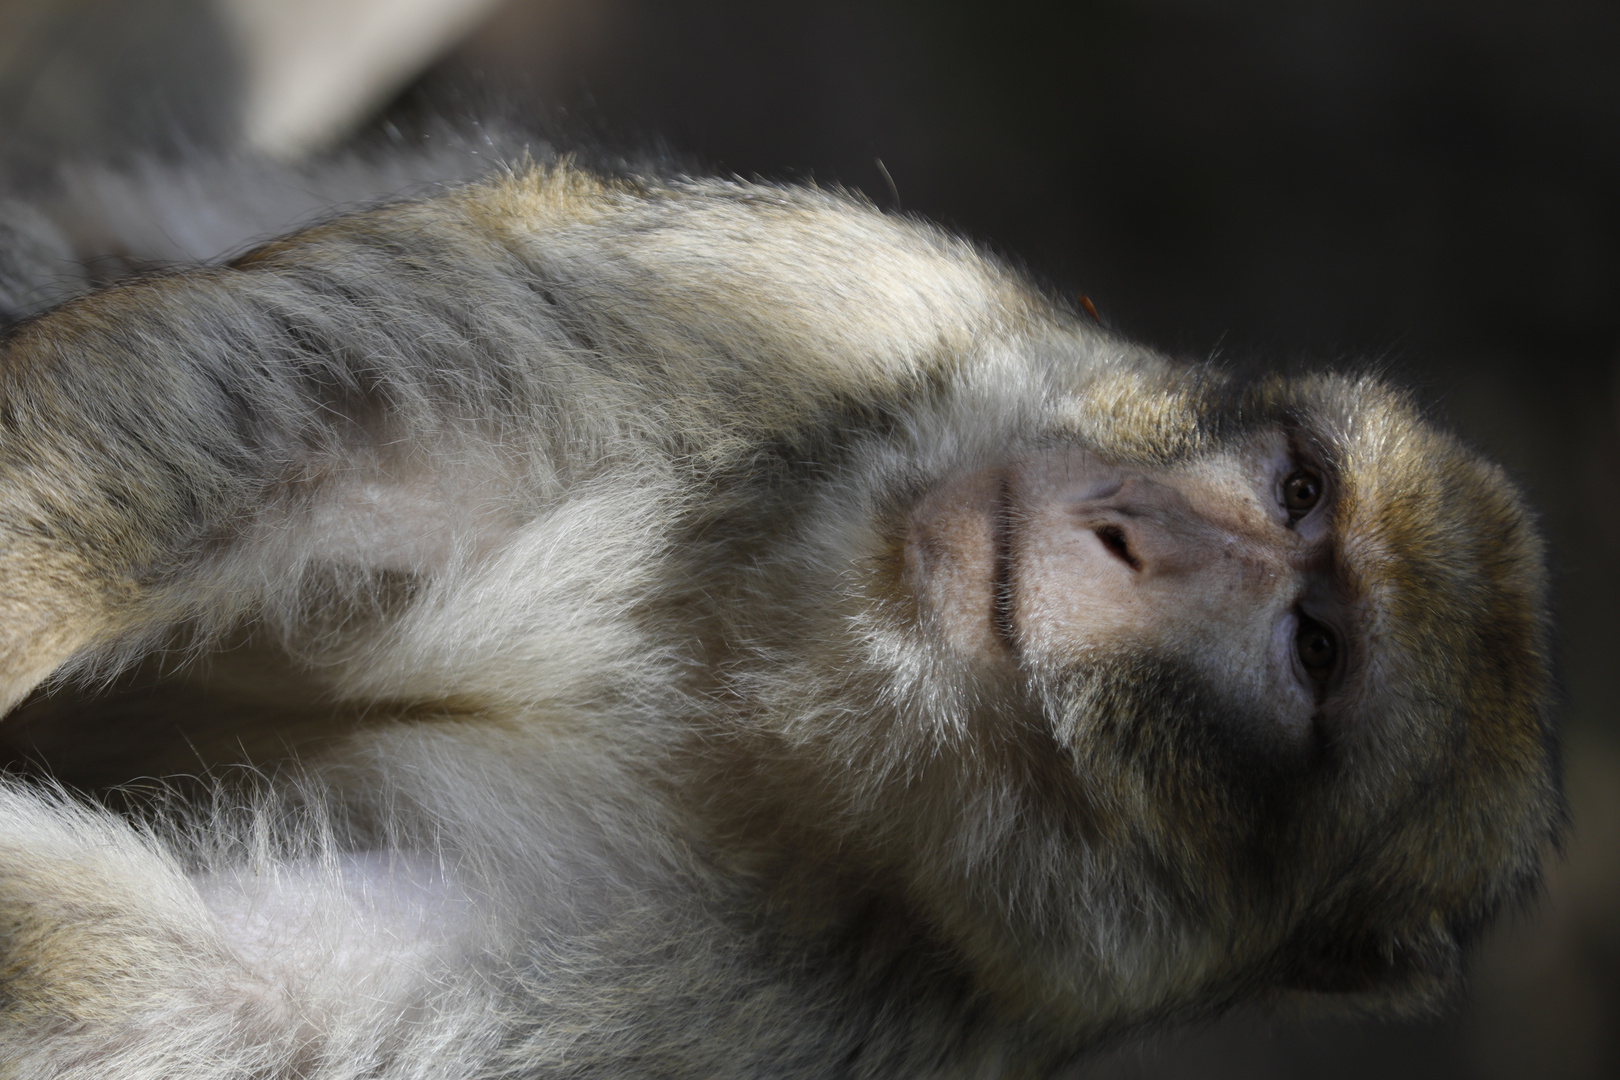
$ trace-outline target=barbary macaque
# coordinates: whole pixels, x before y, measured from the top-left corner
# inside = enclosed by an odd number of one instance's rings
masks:
[[[0,1074],[9,1077],[872,1077],[1049,1075],[1110,1041],[1247,1003],[1315,996],[1364,1009],[1420,1011],[1444,998],[1470,940],[1533,887],[1563,815],[1552,727],[1544,555],[1531,515],[1510,482],[1377,377],[1330,373],[1248,380],[1167,359],[1104,330],[961,239],[839,193],[758,183],[600,175],[553,161],[350,212],[228,258],[119,279],[16,321],[0,369],[0,700],[88,726],[111,674],[157,655],[186,723],[256,738],[209,713],[208,680],[262,663],[297,675],[255,683],[260,706],[332,725],[278,759],[117,807],[20,774],[0,788]]]

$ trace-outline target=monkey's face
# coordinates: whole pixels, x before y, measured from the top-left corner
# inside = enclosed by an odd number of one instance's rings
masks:
[[[1328,749],[1367,678],[1362,617],[1354,590],[1339,569],[1334,475],[1282,428],[1266,427],[1185,462],[1154,465],[1111,459],[1088,445],[1052,446],[944,483],[921,501],[906,522],[905,569],[925,631],[960,662],[961,678],[1027,685],[1056,755],[1071,768],[1076,835],[1092,857],[1093,872],[1142,904],[1179,909],[1221,935],[1283,933],[1296,897],[1289,874],[1315,875],[1301,857],[1316,824],[1310,796],[1332,800]],[[1190,977],[1241,978],[1231,955],[1160,960]],[[1170,928],[1139,926],[1110,935],[1174,941]]]
[[[851,819],[876,820],[934,918],[990,965],[1037,965],[1047,985],[1158,1011],[1269,987],[1367,991],[1389,1001],[1428,1001],[1454,977],[1461,946],[1500,905],[1525,894],[1561,814],[1550,731],[1541,550],[1529,517],[1501,474],[1422,421],[1404,399],[1375,383],[1327,378],[1168,407],[1157,397],[1152,426],[1105,416],[1038,435],[1038,448],[954,465],[891,518],[893,559],[870,559],[871,576],[843,572],[835,612],[821,643],[859,627],[853,643],[817,655],[830,696],[783,710],[821,734],[830,790],[859,777]],[[1150,986],[1126,987],[1147,970],[1173,973]]]
[[[1111,462],[1086,448],[1053,449],[956,480],[931,494],[910,518],[906,546],[907,572],[934,633],[971,664],[1052,672],[1117,656],[1176,657],[1186,670],[1197,672],[1249,717],[1239,735],[1281,753],[1304,752],[1325,735],[1326,708],[1345,686],[1351,657],[1353,602],[1334,567],[1333,495],[1325,469],[1292,447],[1283,433],[1270,430],[1221,453],[1175,468],[1149,469]]]

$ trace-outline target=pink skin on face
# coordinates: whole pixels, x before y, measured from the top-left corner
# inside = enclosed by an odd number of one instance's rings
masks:
[[[1338,616],[1329,581],[1330,529],[1324,505],[1293,521],[1280,496],[1282,480],[1296,468],[1280,435],[1235,452],[1172,470],[1123,469],[1079,450],[1049,453],[967,475],[933,492],[913,513],[906,548],[907,573],[934,631],[951,651],[974,665],[1060,664],[1123,645],[1194,660],[1212,681],[1243,700],[1262,702],[1285,739],[1305,737],[1317,708],[1323,684],[1299,663],[1301,617],[1327,622]]]

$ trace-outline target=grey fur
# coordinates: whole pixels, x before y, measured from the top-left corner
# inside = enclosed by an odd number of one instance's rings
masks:
[[[107,173],[72,188],[96,207],[19,212],[4,287],[14,317],[89,285],[95,260],[61,236],[77,220],[128,265],[206,263],[99,289],[14,327],[0,376],[0,526],[16,543],[9,579],[18,612],[82,611],[56,654],[17,645],[14,671],[113,671],[184,628],[199,652],[243,624],[285,646],[339,697],[402,719],[362,731],[291,779],[159,814],[145,827],[16,780],[0,797],[0,1076],[29,1077],[995,1076],[1051,1073],[1103,1041],[1310,981],[1319,965],[1365,971],[1362,950],[1397,951],[1356,1001],[1422,1008],[1449,986],[1467,933],[1528,887],[1560,810],[1547,747],[1539,548],[1516,495],[1376,382],[1335,379],[1254,396],[1088,326],[963,241],[832,192],[710,180],[597,179],[565,167],[530,168],[342,217],[226,264],[205,262],[308,214],[298,199],[246,218],[212,209],[253,204],[224,165],[185,181],[224,190],[161,227],[149,175],[121,192]],[[1519,575],[1491,585],[1525,617],[1523,680],[1498,696],[1538,749],[1460,761],[1430,749],[1471,716],[1426,692],[1467,660],[1391,659],[1390,700],[1366,706],[1373,721],[1400,715],[1413,731],[1327,778],[1297,827],[1245,792],[1184,733],[1200,699],[1160,658],[1098,657],[1087,666],[986,681],[945,656],[895,582],[894,537],[911,505],[942,478],[1060,442],[1146,463],[1199,460],[1244,426],[1288,419],[1356,460],[1374,436],[1487,488],[1474,509],[1438,505],[1435,529],[1506,536],[1501,558],[1444,555],[1470,598],[1485,562]],[[1077,825],[1089,795],[1186,824],[1188,811],[1133,770],[1181,761],[1189,800],[1219,794],[1233,826],[1175,855],[1146,823],[1110,841]],[[401,189],[400,164],[362,175],[349,163],[310,187],[341,202]],[[1466,820],[1478,848],[1415,870],[1378,846],[1432,844]],[[1276,830],[1278,869],[1253,876],[1240,856],[1249,824]],[[1148,731],[1145,766],[1104,721]]]

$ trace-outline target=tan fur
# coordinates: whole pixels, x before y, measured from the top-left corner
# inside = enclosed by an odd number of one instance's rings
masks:
[[[718,181],[606,179],[555,163],[340,217],[222,263],[130,281],[73,300],[11,331],[0,371],[0,689],[8,705],[49,676],[104,675],[165,649],[195,657],[179,674],[158,661],[110,707],[59,687],[11,723],[160,725],[163,702],[210,766],[239,746],[279,773],[193,786],[122,819],[18,778],[0,789],[0,1077],[1045,1076],[1100,1044],[1256,999],[1331,995],[1354,1007],[1421,1011],[1445,999],[1471,937],[1533,887],[1562,817],[1550,723],[1544,560],[1531,517],[1507,481],[1378,380],[1334,374],[1240,386],[1213,370],[1178,365],[1092,327],[962,241],[836,193]],[[1087,469],[1153,490],[1125,510],[1162,517],[1217,574],[1176,604],[1069,590],[1089,573],[1120,572],[1064,500]],[[1295,604],[1274,582],[1297,573],[1333,592],[1353,658],[1315,717],[1267,699],[1266,641],[1238,596]],[[1318,461],[1333,497],[1298,533],[1274,520],[1277,459]],[[231,726],[281,719],[292,764],[265,759],[276,738]],[[69,745],[44,755],[71,780]]]

